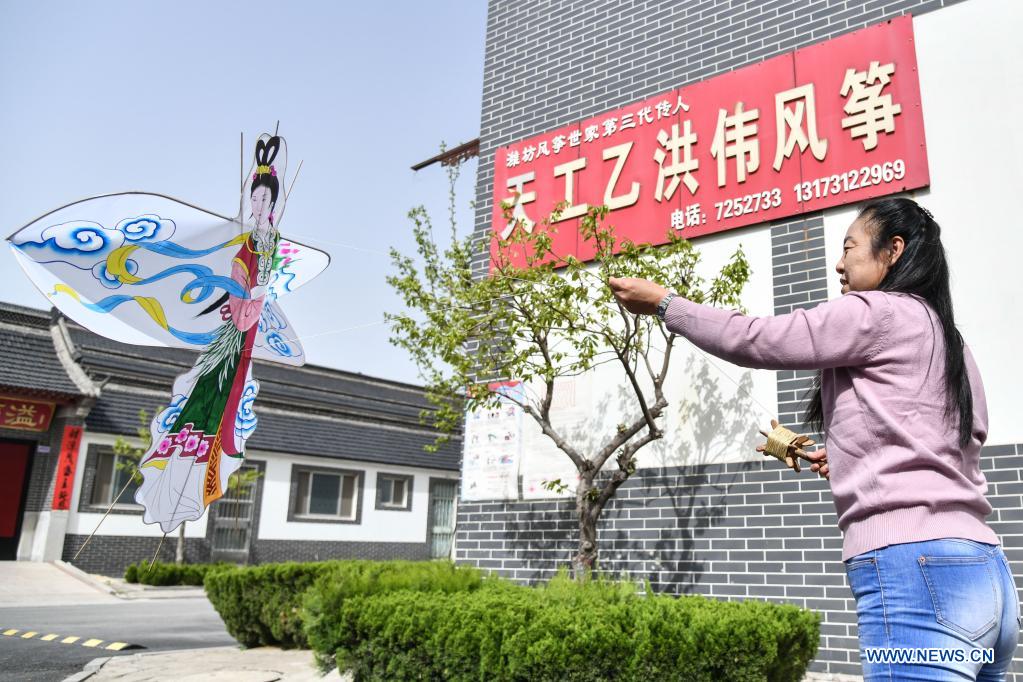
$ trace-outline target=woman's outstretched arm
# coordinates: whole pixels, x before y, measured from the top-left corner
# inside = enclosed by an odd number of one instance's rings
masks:
[[[893,312],[889,294],[879,291],[849,292],[838,299],[820,304],[810,310],[798,309],[788,314],[766,317],[745,316],[738,312],[695,303],[681,297],[674,298],[666,309],[665,322],[669,330],[686,338],[705,351],[744,367],[781,370],[818,369],[866,364],[874,358],[888,340]],[[617,298],[632,313],[651,314],[667,290],[647,280],[623,278],[608,282]]]

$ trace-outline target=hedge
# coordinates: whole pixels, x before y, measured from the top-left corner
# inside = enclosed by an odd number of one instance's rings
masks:
[[[352,672],[355,681],[405,679],[561,681],[676,679],[689,682],[747,680],[786,682],[801,679],[816,653],[819,634],[819,615],[793,606],[756,601],[723,602],[701,596],[639,595],[630,587],[597,581],[578,585],[562,575],[543,588],[508,586],[456,594],[405,591],[347,598],[341,606],[331,627],[338,640],[333,652],[338,670]]]
[[[370,561],[353,560],[301,563],[269,564],[210,573],[205,582],[207,595],[224,622],[229,633],[242,645],[248,647],[271,645],[285,648],[306,647],[315,640],[317,649],[330,650],[330,660],[339,635],[334,630],[336,613],[347,599],[354,595],[366,595],[395,590],[438,590],[447,592],[477,589],[483,582],[481,571],[470,567],[456,567],[449,562]],[[302,609],[304,600],[308,610]]]
[[[150,560],[141,560],[135,564],[130,564],[125,571],[124,578],[127,583],[139,583],[157,586],[182,585],[203,585],[206,574],[211,571],[224,570],[233,567],[233,564],[220,562],[211,564],[181,564],[158,562],[153,563],[150,569]]]
[[[334,652],[346,637],[340,630],[337,615],[347,600],[355,597],[368,596],[402,590],[450,594],[475,591],[486,585],[492,586],[504,582],[497,578],[485,577],[481,570],[468,566],[457,566],[447,561],[414,562],[400,561],[381,562],[348,562],[325,572],[305,594],[303,615],[308,643],[315,651],[321,667],[325,669],[333,667]]]
[[[307,646],[299,611],[303,594],[321,574],[337,566],[339,562],[289,562],[237,568],[209,573],[204,583],[208,598],[221,617],[229,633],[244,647],[279,646],[283,648],[302,648]]]

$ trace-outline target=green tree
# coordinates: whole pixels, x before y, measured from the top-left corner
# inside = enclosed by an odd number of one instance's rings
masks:
[[[435,241],[430,217],[422,205],[409,211],[416,247],[415,257],[390,249],[395,272],[387,280],[404,301],[406,311],[385,315],[391,327],[391,343],[407,351],[417,366],[433,409],[423,410],[422,419],[440,429],[441,435],[428,449],[434,450],[461,426],[465,410],[496,408],[501,398],[487,389],[488,382],[513,378],[541,386],[535,397],[523,399],[519,406],[572,462],[579,476],[574,503],[578,521],[578,549],[572,561],[574,575],[581,577],[598,566],[597,522],[608,501],[636,469],[636,452],[664,435],[658,423],[669,404],[663,391],[676,339],[656,316],[633,316],[615,301],[606,283],[609,277],[641,277],[665,284],[695,302],[738,308],[740,291],[749,279],[749,266],[741,248],[709,283],[693,272],[700,257],[689,241],[670,231],[665,245],[655,247],[617,238],[606,206],[590,208],[581,219],[580,237],[596,255],[588,265],[571,256],[554,253],[551,238],[564,204],[530,230],[503,205],[505,218],[514,227],[492,255],[490,273],[472,269],[475,254],[490,244],[458,235],[454,209],[455,169],[450,172],[450,237],[443,250]],[[632,418],[598,435],[596,447],[575,442],[550,421],[557,379],[592,371],[598,365],[615,366],[628,392]],[[524,268],[513,264],[515,254],[525,259]],[[566,489],[560,479],[547,487]],[[614,467],[599,474],[613,457]]]
[[[136,429],[137,439],[133,442],[119,435],[115,441],[113,449],[117,456],[116,465],[118,469],[131,475],[135,485],[141,484],[143,478],[139,468],[139,463],[151,445],[150,414],[141,408],[138,414],[139,423]],[[229,477],[226,492],[232,492],[245,489],[254,484],[262,474],[257,470],[247,470],[239,469]],[[179,527],[175,557],[175,564],[184,564],[185,530],[185,521]]]

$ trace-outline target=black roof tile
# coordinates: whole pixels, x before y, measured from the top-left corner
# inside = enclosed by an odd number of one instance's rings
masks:
[[[316,417],[273,409],[262,409],[258,398],[255,407],[259,425],[247,442],[247,448],[284,453],[310,455],[372,462],[454,470],[460,467],[461,437],[454,437],[435,454],[424,452],[423,447],[434,442],[434,434],[424,427],[416,428],[415,423],[403,428],[366,421],[359,421],[330,417]],[[140,425],[138,414],[141,407],[151,414],[163,404],[164,398],[156,395],[147,395],[107,388],[87,418],[87,426],[90,431],[118,434],[134,434]]]
[[[252,373],[261,385],[255,409],[260,422],[248,443],[251,448],[280,452],[455,470],[460,464],[461,434],[456,435],[434,455],[423,451],[423,446],[434,442],[435,432],[419,423],[420,411],[430,407],[421,387],[313,365],[297,368],[257,360]],[[166,404],[174,378],[193,366],[197,353],[181,349],[127,345],[96,335],[65,318],[78,365],[103,389],[86,420],[88,429],[104,433],[134,435],[139,425],[138,413],[141,408],[151,412]],[[0,391],[4,383],[23,390],[82,396],[57,359],[49,329],[50,312],[0,303]]]
[[[61,399],[75,399],[83,394],[70,378],[57,357],[49,329],[49,314],[42,311],[0,302],[0,391],[11,391]]]

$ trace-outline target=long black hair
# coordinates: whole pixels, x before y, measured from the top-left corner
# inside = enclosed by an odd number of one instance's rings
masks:
[[[942,329],[945,347],[945,376],[946,398],[944,417],[949,424],[958,424],[959,446],[964,447],[969,443],[973,428],[973,399],[964,358],[964,342],[956,326],[950,289],[948,264],[940,236],[940,227],[929,212],[910,199],[901,197],[873,200],[860,209],[859,216],[864,218],[871,237],[872,254],[877,257],[888,249],[892,239],[897,235],[903,239],[905,247],[901,257],[893,264],[877,287],[879,291],[898,292],[915,295],[927,302],[936,314]],[[805,422],[820,433],[824,430],[820,381],[822,376],[819,372],[815,378]]]
[[[258,139],[255,153],[257,168],[250,189],[250,194],[259,187],[264,186],[268,188],[271,194],[271,224],[272,222],[272,206],[276,204],[280,187],[279,181],[273,163],[279,151],[281,142],[280,137],[275,135],[266,140]]]

